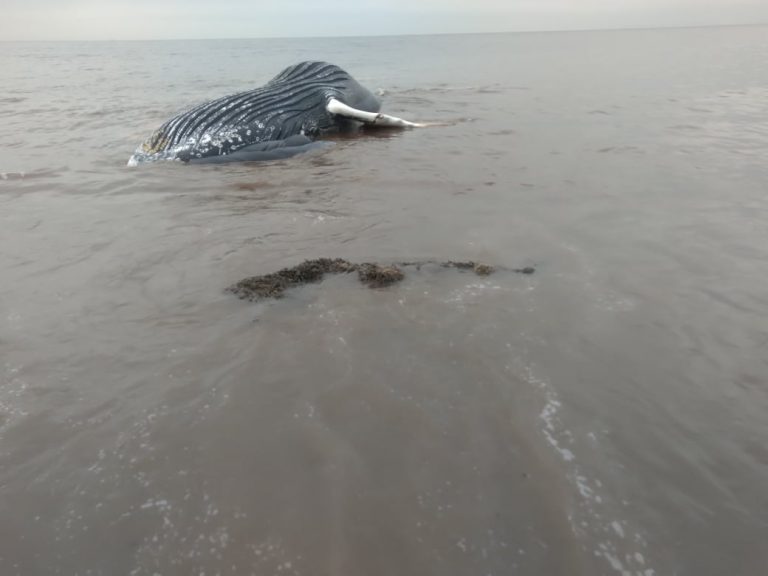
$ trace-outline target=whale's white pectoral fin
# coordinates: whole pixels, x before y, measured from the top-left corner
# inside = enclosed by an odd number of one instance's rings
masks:
[[[379,115],[376,113],[368,112],[353,108],[345,104],[334,98],[331,98],[326,105],[327,112],[366,123],[374,123]]]
[[[334,98],[331,98],[326,105],[327,112],[362,122],[369,125],[392,127],[422,127],[426,125],[415,123],[396,117],[379,113],[374,113],[356,109],[345,104]]]

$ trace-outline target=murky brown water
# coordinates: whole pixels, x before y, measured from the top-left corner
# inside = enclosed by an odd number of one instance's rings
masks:
[[[0,52],[0,279],[0,574],[559,575],[764,575],[768,561],[768,298],[764,284],[768,273],[768,28],[318,40],[76,44],[5,44]],[[185,105],[261,83],[286,65],[309,57],[337,62],[384,96],[385,111],[416,120],[451,121],[450,126],[346,140],[321,153],[263,165],[124,167],[135,145],[172,113]],[[350,276],[333,276],[274,301],[247,304],[222,291],[235,281],[322,256],[368,261],[473,259],[509,267],[536,266],[533,277],[502,271],[486,277],[428,266],[388,289],[368,290]]]

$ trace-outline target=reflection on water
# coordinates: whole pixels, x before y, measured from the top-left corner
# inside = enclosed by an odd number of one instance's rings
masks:
[[[766,30],[740,29],[353,39],[81,44],[8,44],[0,57],[7,92],[0,100],[0,278],[0,572],[10,574],[633,574],[761,574],[765,564],[768,434],[766,252],[765,202]],[[383,97],[385,113],[447,125],[405,132],[367,131],[314,154],[271,163],[192,167],[171,163],[130,170],[124,162],[144,135],[183,106],[261,84],[284,66],[307,57],[334,60]],[[293,290],[279,300],[247,304],[224,292],[234,281],[322,256],[364,261],[477,260],[502,268],[487,278],[426,266],[387,289],[369,290],[345,274]],[[534,265],[532,277],[504,271]]]

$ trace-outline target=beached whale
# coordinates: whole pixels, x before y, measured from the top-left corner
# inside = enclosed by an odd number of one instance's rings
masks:
[[[128,162],[129,166],[160,160],[177,160],[185,162],[216,162],[266,160],[291,156],[322,145],[314,140],[323,135],[358,128],[361,124],[405,128],[421,125],[392,116],[379,113],[381,102],[339,66],[323,62],[302,62],[287,68],[263,86],[201,104],[177,115],[166,122],[138,147]]]

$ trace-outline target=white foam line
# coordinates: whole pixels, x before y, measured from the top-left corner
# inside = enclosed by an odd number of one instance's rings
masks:
[[[2,432],[9,428],[23,418],[28,415],[27,411],[23,410],[20,406],[25,398],[29,386],[27,382],[18,376],[21,367],[13,367],[5,362],[5,376],[0,375],[0,414],[3,418],[0,422],[0,438],[2,438]]]
[[[629,550],[630,553],[624,554],[625,563],[620,558],[619,546],[623,550],[640,546],[646,546],[645,539],[638,533],[634,533],[634,539],[626,539],[626,523],[619,520],[606,520],[599,510],[603,505],[603,498],[597,491],[604,483],[598,478],[591,479],[583,473],[573,450],[569,447],[563,446],[565,442],[573,443],[573,434],[563,427],[560,416],[562,404],[555,390],[545,381],[537,377],[530,366],[523,366],[522,371],[527,382],[540,390],[544,396],[544,406],[538,416],[542,423],[541,432],[546,442],[559,454],[567,468],[566,477],[572,482],[581,498],[580,506],[581,514],[580,522],[572,515],[568,516],[573,531],[576,536],[582,535],[592,526],[593,538],[603,537],[608,539],[599,542],[594,552],[594,556],[603,558],[612,569],[623,576],[652,576],[656,572],[647,566],[645,556],[637,550]],[[598,440],[592,432],[586,435],[594,446]]]

